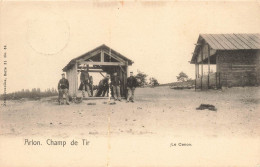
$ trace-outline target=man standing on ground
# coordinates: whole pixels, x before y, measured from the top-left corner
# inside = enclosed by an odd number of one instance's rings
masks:
[[[84,71],[81,71],[80,79],[81,83],[79,87],[79,90],[83,91],[82,92],[83,97],[85,97],[85,91],[87,91],[88,97],[91,97],[92,96],[90,91],[89,84],[89,75],[87,71],[83,70]]]
[[[119,77],[118,75],[117,77],[117,72],[114,72],[114,74],[112,78],[110,79],[112,79],[111,82],[113,90],[113,93],[115,101],[117,100],[121,101],[121,94],[120,89],[121,81]]]
[[[62,76],[62,80],[61,78],[58,84],[59,96],[59,100],[58,98],[60,106],[61,105],[61,101],[62,99],[64,104],[63,95],[65,95],[66,103],[68,106],[69,104],[68,92],[69,88],[69,81],[65,78],[65,74],[63,72]]]
[[[109,82],[110,78],[110,74],[107,74],[103,82],[103,89],[102,96],[103,98],[106,94],[108,96],[110,84]]]
[[[133,103],[134,101],[134,95],[135,89],[137,86],[137,81],[135,77],[133,76],[133,72],[130,72],[130,77],[127,78],[127,87],[128,93],[127,97],[127,101],[128,103],[130,99]]]

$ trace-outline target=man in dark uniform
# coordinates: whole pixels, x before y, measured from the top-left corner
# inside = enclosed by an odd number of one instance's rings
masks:
[[[103,96],[104,97],[107,92],[109,88],[109,83],[108,82],[110,77],[107,73],[107,76],[100,81],[99,83],[97,92],[95,96],[98,97]]]
[[[88,97],[91,97],[92,96],[90,91],[89,84],[90,80],[89,82],[89,75],[87,71],[83,70],[84,71],[81,71],[80,79],[81,83],[80,82],[79,90],[83,91],[82,92],[83,97],[85,97],[85,91],[87,91],[88,95]]]
[[[58,101],[59,99],[59,103],[61,106],[61,100],[63,100],[63,104],[64,104],[63,95],[64,95],[66,100],[66,104],[69,105],[68,91],[69,89],[69,81],[65,78],[65,74],[63,72],[62,77],[63,78],[59,80],[58,87],[59,93],[59,97]]]
[[[130,77],[127,78],[127,87],[128,93],[127,97],[127,101],[128,103],[130,99],[133,103],[134,101],[134,95],[135,89],[137,86],[138,85],[137,80],[133,75],[133,72],[130,72]]]
[[[117,77],[117,72],[114,72],[113,78],[112,76],[111,79],[111,83],[113,91],[113,94],[115,101],[117,100],[121,101],[121,94],[120,89],[121,81],[119,77],[118,75]]]

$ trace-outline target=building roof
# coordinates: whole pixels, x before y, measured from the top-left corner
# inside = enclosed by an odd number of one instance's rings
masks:
[[[201,41],[204,40],[209,44],[211,48],[217,51],[220,50],[260,50],[260,34],[257,33],[253,34],[236,34],[232,33],[234,34],[200,34],[198,39],[196,47],[195,47],[191,61],[191,63],[194,63],[195,59],[198,54],[198,53],[200,46]]]
[[[88,52],[84,53],[84,54],[73,59],[61,70],[66,71],[69,69],[74,65],[76,64],[76,61],[89,55],[94,52],[98,50],[108,50],[112,52],[110,53],[112,53],[124,60],[128,62],[128,65],[132,65],[134,62],[121,54],[118,52],[112,49],[104,44],[100,46],[99,46],[96,48]]]
[[[212,48],[216,50],[235,50],[254,49],[260,49],[260,34],[201,34],[201,36],[211,47]]]

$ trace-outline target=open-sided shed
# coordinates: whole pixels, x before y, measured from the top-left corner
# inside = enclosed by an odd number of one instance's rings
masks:
[[[118,76],[119,76],[122,82],[121,89],[122,95],[125,96],[126,94],[126,83],[128,72],[128,66],[131,66],[133,63],[133,61],[127,58],[109,47],[105,45],[102,45],[82,55],[71,60],[63,69],[64,72],[66,72],[67,78],[69,81],[70,85],[69,92],[71,96],[77,96],[78,92],[78,75],[81,70],[85,70],[88,72],[93,72],[98,73],[105,72],[111,75],[112,75],[113,72],[118,72]]]
[[[223,87],[244,86],[251,86],[260,85],[260,34],[200,34],[196,44],[196,46],[191,60],[191,64],[195,64],[195,84],[196,89],[200,89],[219,88]],[[216,72],[213,73],[209,70],[212,64],[216,65]],[[203,71],[203,65],[207,65],[208,69],[205,75]]]

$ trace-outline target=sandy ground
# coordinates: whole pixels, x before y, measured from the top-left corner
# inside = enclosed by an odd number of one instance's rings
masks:
[[[2,145],[0,145],[3,149],[8,148],[3,142],[4,141],[10,144],[11,140],[20,148],[24,141],[19,141],[19,144],[15,143],[15,139],[33,138],[54,138],[58,139],[87,138],[92,140],[93,146],[96,141],[101,151],[105,151],[98,159],[92,158],[93,165],[110,166],[105,164],[111,163],[125,165],[124,161],[121,163],[116,163],[120,154],[127,155],[128,166],[134,166],[128,160],[139,159],[139,165],[176,165],[185,166],[185,156],[197,154],[200,150],[209,155],[208,159],[203,157],[199,162],[198,158],[190,159],[188,165],[234,165],[249,166],[247,162],[251,162],[256,166],[260,164],[260,99],[258,87],[238,88],[231,88],[223,91],[217,90],[204,91],[184,90],[174,90],[167,87],[158,87],[156,88],[138,88],[136,91],[136,103],[117,102],[113,105],[104,104],[105,100],[89,100],[79,104],[64,105],[60,106],[50,98],[43,99],[39,101],[7,101],[7,107],[2,108],[0,112],[0,140],[2,140]],[[169,145],[177,139],[182,142],[191,143],[198,146],[191,149],[187,152],[176,152],[169,154]],[[247,150],[250,157],[245,157],[237,160],[242,154],[237,152],[233,157],[229,155],[223,159],[222,154],[217,157],[215,151],[224,152],[218,146],[225,146],[229,152]],[[162,149],[161,144],[167,145],[161,152],[171,156],[161,161],[159,154],[155,158],[146,152],[151,152]],[[195,110],[201,104],[213,104],[217,109],[217,111],[205,110]],[[172,161],[171,154],[178,156],[183,155],[184,157],[180,158],[176,161]],[[0,153],[6,159],[12,161],[9,154],[4,155]],[[7,166],[16,166],[15,164],[5,161]],[[70,162],[74,164],[79,161],[75,159]],[[59,167],[64,161],[57,161]],[[237,147],[241,144],[248,145],[245,147]],[[149,159],[144,158],[144,153],[150,157]],[[215,149],[213,152],[206,149],[208,148]],[[88,105],[88,103],[94,103],[97,105]],[[131,140],[128,145],[124,142]],[[115,149],[109,153],[111,147]],[[25,148],[19,149],[23,153]],[[0,165],[4,160],[0,158]],[[133,154],[138,157],[129,156]],[[145,147],[141,150],[141,145]],[[104,161],[99,161],[99,159],[104,159]],[[49,166],[56,164],[50,163]],[[121,149],[120,153],[116,151]],[[104,150],[100,148],[104,146]],[[121,151],[125,147],[125,151]],[[207,141],[206,146],[204,141]],[[61,160],[65,157],[60,157]],[[116,157],[113,162],[113,157]],[[29,158],[25,156],[24,159]],[[42,154],[45,155],[43,150]],[[144,146],[146,144],[150,146]]]
[[[140,88],[136,90],[136,103],[117,102],[113,105],[103,104],[108,100],[86,100],[79,104],[64,105],[60,106],[56,102],[49,99],[43,99],[39,101],[8,101],[6,106],[0,113],[0,135],[46,135],[68,137],[71,135],[107,135],[109,127],[111,135],[121,135],[125,134],[140,135],[152,134],[155,135],[181,135],[218,136],[260,136],[260,116],[259,107],[260,101],[259,88],[234,88],[223,91],[212,90],[207,92],[196,92],[193,90],[174,90],[167,87],[160,87],[156,88]],[[201,104],[213,104],[217,109],[217,111],[203,110],[195,110]],[[88,103],[94,103],[97,105],[88,105]]]

